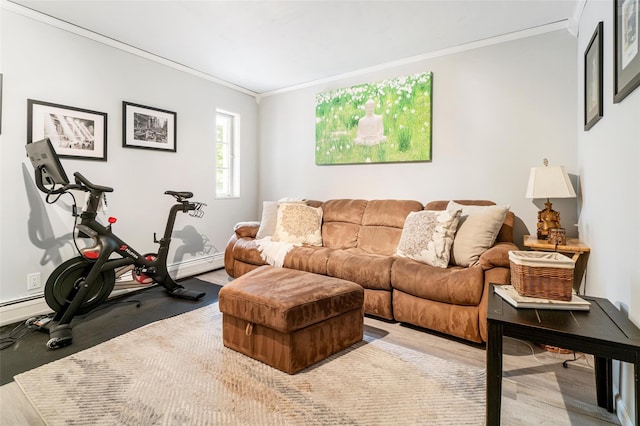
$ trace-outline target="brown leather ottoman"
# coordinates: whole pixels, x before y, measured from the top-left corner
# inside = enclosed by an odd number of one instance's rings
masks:
[[[363,313],[364,291],[358,284],[335,278],[290,269],[262,266],[236,279],[219,291],[219,306],[223,316],[223,344],[228,347],[285,372],[293,374],[361,340],[363,336]]]

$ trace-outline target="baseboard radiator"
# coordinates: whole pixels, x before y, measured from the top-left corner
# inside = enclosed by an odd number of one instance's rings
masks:
[[[42,294],[11,302],[0,307],[0,326],[15,323],[35,316],[48,314],[53,312],[46,303]],[[224,253],[217,253],[212,255],[188,260],[168,266],[170,274],[174,279],[178,280],[191,277],[217,269],[224,268]],[[118,295],[128,292],[136,291],[140,289],[140,285],[128,286],[126,283],[128,279],[126,275],[122,277],[122,286],[117,282],[113,294]]]

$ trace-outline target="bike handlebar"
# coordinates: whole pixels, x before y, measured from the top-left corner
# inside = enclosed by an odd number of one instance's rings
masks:
[[[74,188],[75,185],[69,185],[69,189],[83,189],[87,188],[91,191],[102,192],[113,192],[113,188],[104,186],[96,185],[94,184],[77,171],[74,174],[76,184],[81,188]]]

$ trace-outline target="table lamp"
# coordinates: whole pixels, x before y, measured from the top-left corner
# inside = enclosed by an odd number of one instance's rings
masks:
[[[545,157],[543,167],[535,167],[531,168],[528,184],[525,197],[531,199],[544,198],[548,199],[545,204],[546,208],[538,212],[537,235],[538,239],[547,239],[549,235],[549,229],[561,228],[560,223],[560,214],[552,209],[552,203],[548,200],[551,198],[572,198],[577,196],[568,176],[563,166],[549,166]]]

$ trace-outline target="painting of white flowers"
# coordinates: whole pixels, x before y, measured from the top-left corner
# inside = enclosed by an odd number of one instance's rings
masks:
[[[315,156],[317,165],[404,162],[418,162],[431,161],[432,128],[432,71],[378,82],[318,93],[316,97],[316,137]]]

